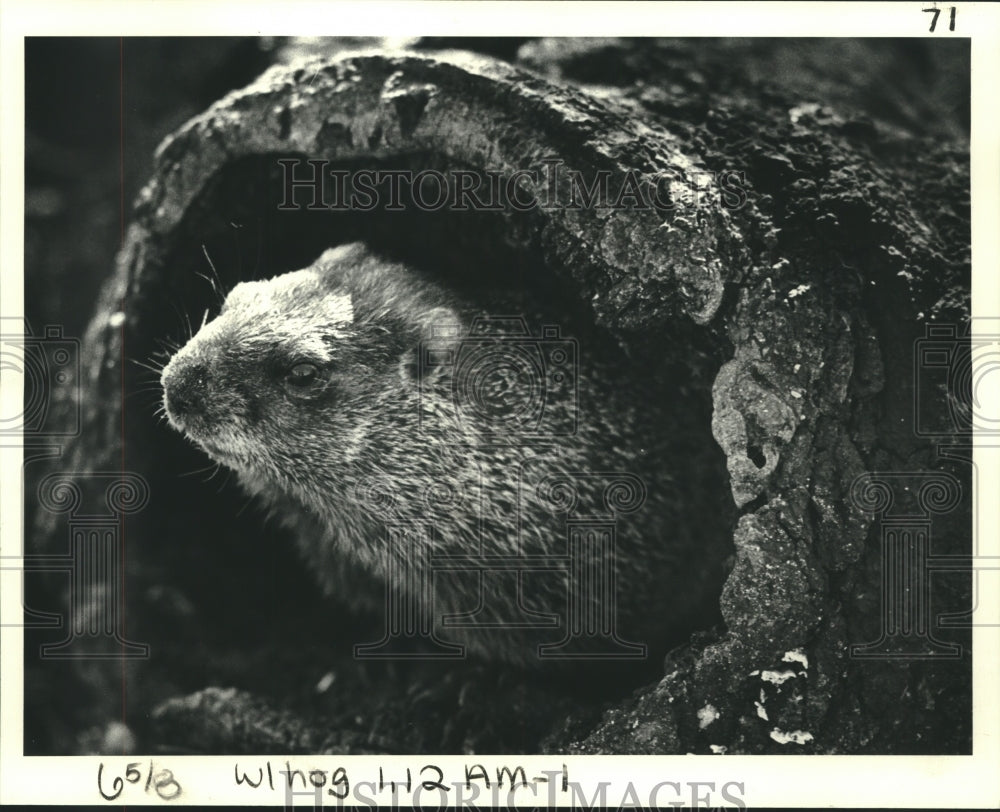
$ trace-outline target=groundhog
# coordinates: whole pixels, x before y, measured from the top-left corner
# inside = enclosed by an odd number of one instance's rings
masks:
[[[307,565],[327,592],[352,605],[370,580],[344,575],[359,569],[385,583],[387,640],[358,650],[359,656],[479,656],[526,665],[550,660],[650,658],[682,640],[692,627],[713,622],[727,537],[721,515],[696,515],[704,484],[690,450],[708,439],[707,431],[679,409],[668,385],[623,375],[623,362],[604,346],[600,353],[556,324],[531,325],[534,313],[514,313],[473,303],[417,269],[386,259],[357,243],[330,249],[308,268],[234,286],[219,313],[170,359],[161,376],[168,423],[224,466],[294,532]]]

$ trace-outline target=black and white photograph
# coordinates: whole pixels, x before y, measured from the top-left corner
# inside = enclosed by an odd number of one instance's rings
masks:
[[[125,11],[127,4],[93,3],[45,20],[19,1],[4,9],[0,451],[2,455],[2,727],[0,797],[7,803],[498,807],[994,806],[1000,799],[995,772],[1000,571],[995,498],[1000,461],[1000,303],[996,278],[1000,140],[992,91],[1000,13],[983,4],[782,3],[344,3],[276,5],[213,3]],[[66,782],[46,782],[44,764],[65,765]]]

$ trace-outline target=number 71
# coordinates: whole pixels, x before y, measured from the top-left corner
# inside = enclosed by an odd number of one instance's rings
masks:
[[[923,12],[934,14],[930,26],[929,31],[934,33],[941,9],[936,8],[932,8],[928,9],[922,9]],[[956,7],[952,6],[950,9],[949,31],[955,31],[956,11]]]

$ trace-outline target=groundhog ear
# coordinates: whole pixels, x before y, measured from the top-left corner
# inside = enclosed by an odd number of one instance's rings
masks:
[[[439,306],[428,311],[421,320],[421,331],[423,340],[450,337],[455,339],[460,337],[461,323],[457,314],[451,307]]]
[[[464,337],[463,326],[457,313],[449,307],[437,307],[426,312],[419,322],[418,344],[404,352],[400,362],[400,374],[404,381],[427,381],[435,379],[450,367],[449,358],[454,356],[459,341]]]
[[[347,267],[360,265],[365,261],[373,258],[372,254],[362,242],[354,242],[327,249],[315,262],[314,266],[328,273],[335,272],[342,273]]]

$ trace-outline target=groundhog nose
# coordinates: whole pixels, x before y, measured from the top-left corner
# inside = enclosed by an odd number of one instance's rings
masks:
[[[177,418],[204,413],[209,377],[208,369],[204,364],[192,362],[170,364],[164,372],[162,383],[167,411],[172,417]]]

